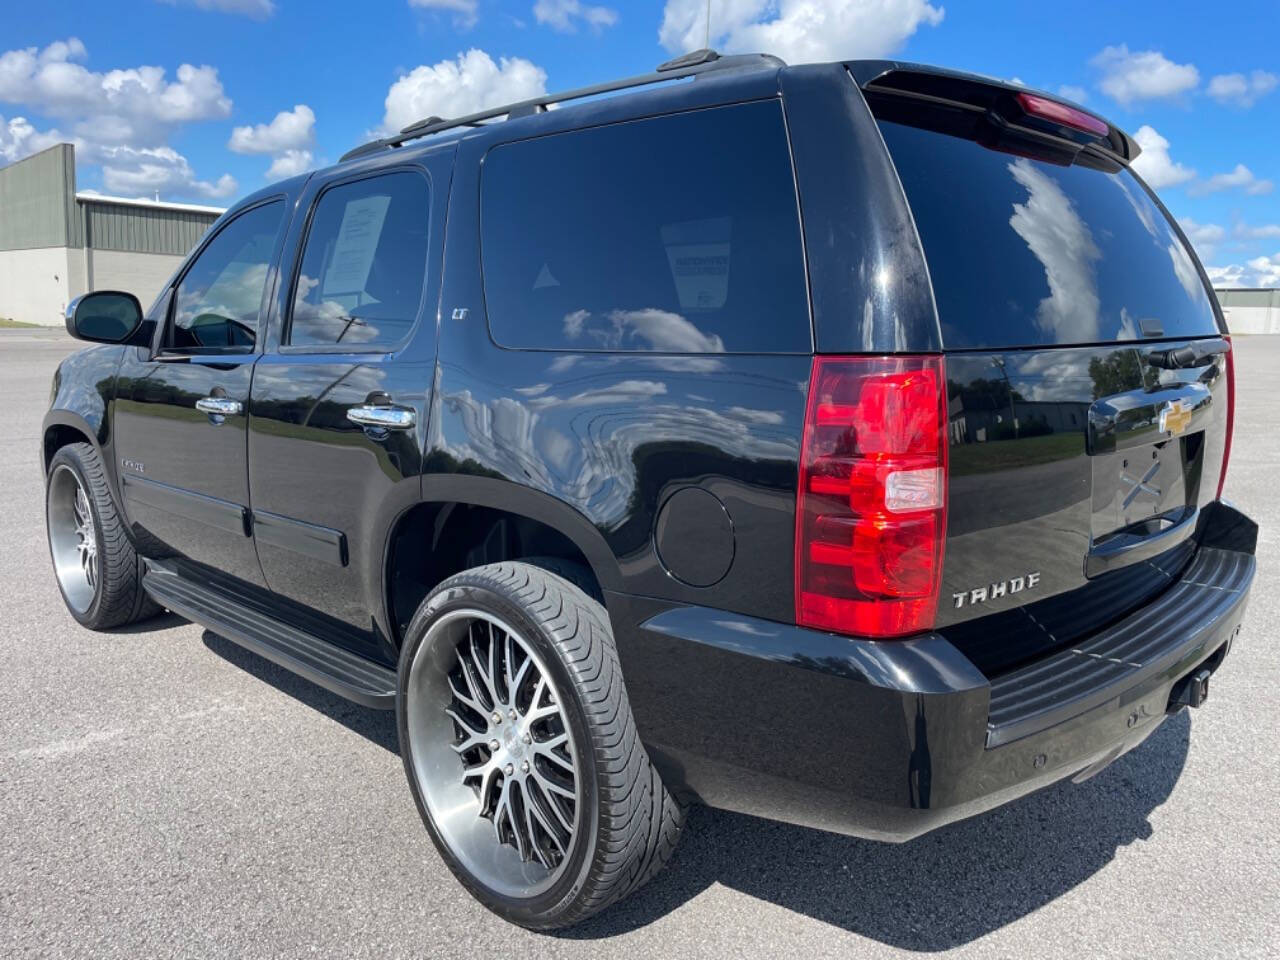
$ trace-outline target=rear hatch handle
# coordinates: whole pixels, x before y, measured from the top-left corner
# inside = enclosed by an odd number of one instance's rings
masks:
[[[1155,517],[1113,535],[1090,549],[1085,558],[1085,576],[1090,579],[1115,569],[1155,557],[1183,542],[1195,532],[1200,512],[1197,507],[1188,507],[1183,510]]]
[[[1178,348],[1163,350],[1152,350],[1145,355],[1148,365],[1162,369],[1176,369],[1194,367],[1203,365],[1211,358],[1228,353],[1231,348],[1230,342],[1220,337],[1207,340],[1198,340]]]

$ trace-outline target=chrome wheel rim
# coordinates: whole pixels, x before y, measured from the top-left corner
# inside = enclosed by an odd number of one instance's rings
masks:
[[[47,523],[52,556],[57,577],[67,603],[78,613],[85,613],[92,604],[96,595],[100,578],[99,565],[98,537],[90,500],[77,475],[66,465],[58,465],[50,479],[47,503]]]
[[[467,609],[446,612],[431,625],[411,664],[405,695],[410,769],[438,836],[470,874],[492,890],[512,898],[529,898],[555,884],[570,860],[581,817],[579,755],[558,691],[542,658],[512,626],[484,611]]]

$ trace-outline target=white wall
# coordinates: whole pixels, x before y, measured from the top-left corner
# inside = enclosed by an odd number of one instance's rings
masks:
[[[118,290],[132,293],[137,296],[144,310],[149,307],[165,283],[184,260],[182,256],[108,250],[88,250],[86,259],[88,287],[94,290]],[[84,251],[73,251],[73,254],[84,254]]]
[[[1249,334],[1280,334],[1280,307],[1224,306],[1223,311],[1229,329],[1232,333]]]
[[[69,262],[69,255],[79,257],[82,251],[62,247],[43,248],[0,251],[0,317],[51,326],[63,325],[66,304],[71,297],[70,275],[74,272]]]

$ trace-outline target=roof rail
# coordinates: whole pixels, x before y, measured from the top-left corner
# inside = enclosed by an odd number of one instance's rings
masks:
[[[711,49],[703,49],[680,56],[661,64],[654,72],[525,100],[450,119],[433,116],[417,121],[401,129],[398,133],[363,144],[347,152],[340,158],[340,162],[398,147],[408,141],[457,127],[472,126],[503,116],[509,120],[546,111],[549,105],[585,98],[605,93],[662,82],[719,70],[760,66],[784,67],[786,62],[770,54],[750,54],[723,56]]]

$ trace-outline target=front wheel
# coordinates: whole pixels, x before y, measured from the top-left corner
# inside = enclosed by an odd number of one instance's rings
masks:
[[[100,455],[89,443],[74,443],[59,448],[49,464],[46,488],[46,516],[48,541],[58,584],[69,612],[84,626],[98,630],[117,627],[156,615],[160,610],[141,587],[141,566],[110,495]]]
[[[475,568],[446,580],[424,601],[410,625],[400,660],[397,712],[400,743],[410,786],[427,830],[451,870],[475,897],[503,917],[528,927],[546,929],[577,923],[624,897],[655,875],[671,856],[683,823],[682,811],[664,787],[639,740],[629,706],[606,612],[570,580],[529,563],[507,562]]]

